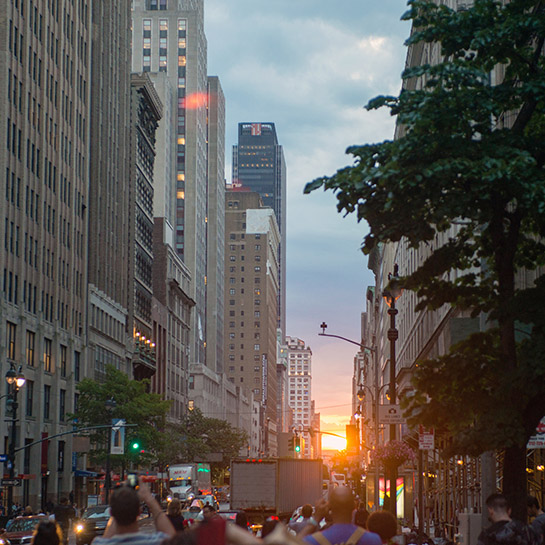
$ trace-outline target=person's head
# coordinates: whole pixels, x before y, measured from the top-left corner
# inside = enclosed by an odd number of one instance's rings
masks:
[[[540,511],[540,506],[539,502],[536,497],[529,495],[527,498],[527,507],[528,515],[532,516],[536,516]]]
[[[338,486],[331,491],[328,504],[333,522],[351,522],[352,515],[355,505],[354,497],[352,492],[347,486]]]
[[[302,506],[301,511],[301,515],[305,518],[309,518],[311,517],[313,512],[313,508],[312,505],[308,504],[306,504]]]
[[[261,536],[262,540],[264,538],[273,531],[277,524],[280,522],[278,517],[274,516],[267,518],[263,525],[261,532]]]
[[[176,516],[180,515],[181,511],[181,503],[179,499],[175,498],[169,502],[167,509],[167,514],[169,515]]]
[[[68,499],[66,497],[62,497],[61,499],[60,497],[60,504],[63,505],[67,505],[68,503]]]
[[[56,522],[47,520],[49,521],[41,521],[36,527],[33,534],[31,545],[60,545],[63,541],[62,531]]]
[[[369,515],[369,513],[362,502],[361,501],[355,514],[355,518],[354,520],[355,524],[364,528],[366,528],[367,522]]]
[[[33,514],[32,506],[28,505],[25,507],[24,513],[28,516]]]
[[[372,532],[377,533],[381,538],[383,543],[387,543],[392,538],[397,535],[397,522],[393,514],[388,511],[377,511],[370,514],[367,520],[367,529]]]
[[[235,522],[235,524],[245,529],[247,529],[248,525],[248,519],[247,514],[243,511],[236,513]]]
[[[207,504],[203,507],[202,513],[203,512],[204,521],[208,521],[215,516],[216,512],[214,508],[211,505]]]
[[[140,501],[136,491],[134,488],[127,486],[120,486],[113,491],[110,497],[111,514],[119,526],[129,526],[134,523],[135,523],[140,512]]]
[[[487,498],[486,502],[486,506],[488,510],[488,517],[490,521],[495,522],[503,520],[510,520],[511,508],[507,499],[503,494],[498,493],[494,493]]]

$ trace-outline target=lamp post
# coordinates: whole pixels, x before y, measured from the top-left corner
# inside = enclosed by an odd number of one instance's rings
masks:
[[[19,389],[25,384],[26,380],[22,372],[22,365],[16,373],[13,362],[5,376],[10,391],[9,396],[11,400],[12,417],[11,426],[11,433],[8,458],[9,462],[9,476],[11,484],[15,476],[15,460],[16,438],[16,427],[18,403],[17,402],[17,397]],[[8,513],[9,517],[13,517],[13,484],[8,485]]]
[[[396,316],[398,312],[395,305],[397,300],[401,295],[403,291],[399,283],[398,270],[398,265],[395,263],[393,275],[388,275],[389,282],[387,287],[383,292],[383,297],[388,305],[388,313],[390,317],[390,327],[388,331],[388,339],[390,342],[390,347],[389,390],[390,402],[391,406],[396,404],[396,342],[398,338],[398,331],[396,328]],[[397,512],[396,508],[397,498],[397,468],[391,466],[390,471],[390,512],[397,518]],[[390,431],[389,440],[396,440],[396,424],[390,424]]]
[[[368,390],[371,397],[372,406],[374,407],[375,416],[374,423],[374,434],[375,448],[378,446],[380,429],[379,422],[379,416],[380,398],[382,390],[389,385],[383,385],[381,388],[375,387],[375,396],[369,387],[362,384],[360,384],[357,393],[358,402],[362,403],[365,399],[365,390]],[[375,475],[374,498],[375,507],[378,509],[380,499],[379,488],[379,478],[378,461],[375,461]]]
[[[110,463],[110,455],[111,443],[112,429],[110,426],[107,443],[106,460],[105,482],[104,486],[105,494],[105,503],[108,504],[109,502],[109,492],[111,488]],[[107,411],[109,416],[110,423],[111,425],[111,415],[116,406],[115,398],[111,397],[105,401],[105,407]]]

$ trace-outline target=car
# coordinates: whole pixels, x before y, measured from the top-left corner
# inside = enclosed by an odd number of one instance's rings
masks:
[[[38,515],[36,516],[23,516],[14,518],[8,521],[4,532],[1,536],[2,540],[7,540],[12,545],[21,545],[30,543],[35,529],[38,524],[43,521],[47,521],[48,517],[44,515]]]
[[[204,506],[205,505],[207,504],[212,506],[216,511],[219,511],[219,503],[215,495],[211,494],[207,495],[200,495],[195,497],[195,499],[198,499],[202,501]]]
[[[227,521],[231,521],[234,522],[236,518],[237,514],[241,511],[219,511],[218,514]]]
[[[76,538],[76,545],[85,545],[91,543],[94,537],[103,535],[110,516],[110,507],[107,505],[99,505],[87,508],[74,526]]]

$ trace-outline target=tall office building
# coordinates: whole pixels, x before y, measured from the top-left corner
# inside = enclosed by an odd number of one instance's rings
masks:
[[[92,91],[90,95],[91,109],[90,132],[91,158],[90,162],[88,255],[89,325],[89,358],[94,378],[100,380],[104,377],[106,365],[110,364],[132,375],[131,359],[132,327],[129,321],[129,283],[127,277],[129,270],[130,248],[131,188],[131,152],[130,143],[131,111],[130,52],[130,5],[126,2],[92,2],[92,17],[93,41],[91,51]]]
[[[156,158],[155,187],[162,186],[155,215],[166,219],[164,233],[173,233],[165,238],[183,262],[191,277],[188,296],[194,303],[190,318],[188,357],[189,364],[195,373],[203,373],[203,380],[209,392],[221,387],[222,354],[223,318],[223,275],[217,272],[223,270],[223,242],[224,134],[224,98],[218,78],[207,78],[207,45],[204,30],[203,0],[133,0],[133,71],[149,72],[165,106],[165,116],[159,127],[158,146],[163,148]],[[201,406],[205,414],[209,408]],[[217,412],[215,406],[209,411]]]
[[[1,211],[0,236],[3,246],[0,256],[0,356],[2,380],[10,367],[25,374],[26,382],[19,391],[16,430],[16,448],[71,429],[66,413],[73,412],[77,381],[83,377],[86,339],[87,231],[89,164],[91,14],[89,1],[24,2],[18,1],[3,2],[0,29],[0,167]],[[36,479],[24,479],[22,486],[13,488],[14,500],[36,508],[69,492],[75,486],[71,469],[72,439],[67,436],[19,451],[15,457],[15,474],[34,474]],[[6,439],[11,433],[11,415],[2,408],[0,435]]]
[[[232,179],[234,186],[242,186],[258,193],[262,197],[264,205],[269,206],[274,210],[280,232],[281,239],[279,253],[279,274],[280,286],[278,308],[278,327],[285,336],[286,314],[286,251],[287,189],[286,166],[282,146],[278,144],[278,140],[274,123],[239,123],[238,138],[238,145],[233,146]]]
[[[259,195],[255,192],[227,189],[226,196],[225,244],[226,248],[225,273],[226,297],[225,314],[226,334],[225,338],[226,374],[230,381],[252,393],[261,403],[260,421],[262,430],[261,451],[267,455],[276,455],[277,420],[277,316],[278,276],[278,255],[279,233],[273,209],[264,206]]]
[[[287,336],[286,343],[288,354],[289,398],[289,403],[294,412],[294,419],[293,424],[296,432],[302,434],[305,440],[305,457],[310,457],[312,453],[312,444],[309,430],[312,426],[314,413],[311,394],[312,376],[311,368],[312,352],[309,346],[308,348],[304,341],[295,337]]]

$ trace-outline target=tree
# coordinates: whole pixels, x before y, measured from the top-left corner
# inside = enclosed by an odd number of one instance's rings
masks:
[[[132,463],[149,463],[155,460],[165,442],[164,430],[170,403],[161,399],[160,395],[148,392],[149,382],[132,380],[124,373],[111,366],[106,366],[105,382],[98,382],[89,378],[83,379],[78,385],[79,396],[77,410],[71,417],[78,427],[106,425],[114,418],[124,419],[127,424],[135,424],[136,426],[126,428],[125,445],[125,454],[112,456],[112,466],[128,467]],[[91,431],[89,435],[95,448],[90,454],[95,461],[101,462],[105,460],[110,433],[109,429]],[[112,398],[115,402],[115,407],[110,411],[106,406],[106,401]],[[139,443],[139,448],[133,451],[130,447],[131,443]]]
[[[368,102],[367,109],[386,107],[397,117],[398,139],[348,148],[356,163],[306,185],[306,194],[320,187],[336,192],[339,212],[356,213],[358,220],[367,220],[370,229],[364,240],[363,251],[368,253],[382,243],[403,241],[414,249],[426,244],[431,254],[416,271],[404,279],[404,286],[415,291],[420,299],[417,309],[436,309],[445,304],[486,317],[489,328],[452,347],[448,355],[419,364],[414,380],[416,395],[405,403],[411,423],[435,424],[452,438],[450,452],[478,454],[496,448],[504,451],[503,491],[512,497],[515,516],[525,518],[526,443],[545,411],[545,325],[542,306],[545,299],[545,279],[541,268],[545,263],[545,146],[545,61],[542,53],[545,37],[545,10],[538,0],[478,0],[457,10],[426,0],[411,0],[404,18],[413,22],[413,33],[406,43],[412,48],[436,44],[441,49],[441,62],[407,68],[403,73],[404,87],[398,97],[380,96]],[[538,280],[529,287],[519,285],[515,277],[522,269],[534,272]],[[456,229],[445,244],[437,248],[433,241],[437,232],[445,232],[454,225]]]
[[[169,464],[206,460],[208,454],[219,454],[222,460],[211,462],[212,476],[216,478],[229,467],[232,458],[237,457],[239,452],[247,444],[248,438],[246,431],[231,426],[226,420],[205,417],[199,409],[195,408],[187,414],[177,423],[169,425],[170,448],[164,450],[164,465]]]

